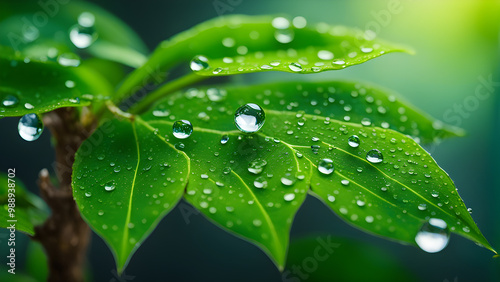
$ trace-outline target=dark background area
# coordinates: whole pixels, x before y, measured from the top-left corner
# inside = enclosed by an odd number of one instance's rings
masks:
[[[278,73],[255,74],[234,78],[241,82],[302,79],[313,80],[345,78],[371,82],[397,91],[410,102],[439,119],[457,104],[463,104],[479,84],[479,77],[492,77],[493,81],[500,82],[498,52],[499,6],[497,1],[400,1],[399,13],[387,13],[390,1],[279,1],[249,0],[233,1],[221,0],[222,3],[238,3],[225,13],[258,14],[286,14],[292,16],[305,16],[309,22],[324,22],[363,28],[378,25],[380,37],[411,46],[417,51],[417,55],[394,54],[339,72],[328,72],[313,76]],[[189,216],[189,224],[177,206],[162,222],[131,259],[123,281],[281,281],[281,274],[266,255],[258,248],[218,228],[199,215]],[[450,174],[467,206],[473,208],[473,217],[485,236],[495,248],[500,248],[500,209],[497,203],[500,199],[498,176],[500,153],[498,149],[499,131],[498,94],[500,90],[498,82],[491,96],[461,118],[461,126],[469,132],[466,137],[447,140],[435,146],[426,147],[443,169]],[[414,247],[402,245],[366,234],[343,222],[318,200],[309,197],[297,214],[291,234],[292,239],[315,234],[330,234],[369,243],[379,247],[382,253],[391,255],[408,269],[412,275],[426,281],[499,281],[500,259],[492,259],[492,253],[459,236],[452,235],[449,246],[440,253],[428,254]],[[144,40],[151,51],[161,41],[196,24],[219,15],[213,1],[94,1],[130,25]],[[15,166],[18,179],[22,180],[31,191],[36,192],[36,176],[42,168],[50,168],[54,159],[47,130],[37,142],[25,142],[17,135],[17,118],[0,119],[0,171]],[[94,234],[88,256],[90,267],[95,281],[117,281],[113,257],[105,243]],[[20,254],[27,241],[27,237],[19,233]],[[331,270],[333,282],[337,271],[341,271],[344,265],[333,265]],[[0,237],[2,255],[5,243]],[[377,260],[377,253],[373,253],[373,259]],[[363,271],[363,265],[359,265],[359,271]],[[350,246],[340,244],[339,248]]]

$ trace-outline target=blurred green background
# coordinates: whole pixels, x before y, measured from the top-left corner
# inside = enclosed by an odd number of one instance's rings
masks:
[[[311,0],[307,1],[231,0],[142,1],[94,0],[99,5],[116,15],[131,26],[144,40],[151,51],[161,41],[202,21],[225,14],[280,14],[305,17],[310,22],[323,22],[373,30],[379,37],[410,46],[416,51],[415,55],[393,54],[344,70],[311,75],[276,73],[253,74],[231,77],[235,81],[249,83],[279,80],[311,80],[344,79],[366,81],[397,91],[410,102],[437,118],[462,127],[469,133],[466,137],[447,140],[426,148],[454,181],[466,205],[473,209],[473,217],[485,236],[495,248],[500,249],[500,194],[497,174],[500,170],[500,152],[496,141],[500,139],[500,119],[499,108],[500,74],[499,61],[500,1],[430,0],[355,0],[345,1]],[[426,281],[500,281],[500,258],[492,259],[492,253],[459,236],[452,235],[448,248],[437,254],[428,254],[416,248],[402,245],[368,235],[344,223],[319,201],[309,197],[297,215],[292,231],[292,240],[307,237],[291,245],[288,280],[274,266],[268,257],[256,247],[225,232],[211,224],[200,215],[191,215],[187,224],[179,207],[169,214],[133,257],[121,280],[115,277],[113,256],[102,240],[94,235],[89,255],[90,270],[97,281],[389,281],[421,280]],[[1,171],[13,166],[18,169],[18,178],[36,193],[36,176],[43,167],[51,168],[53,153],[50,149],[50,136],[47,131],[36,143],[24,142],[17,134],[17,119],[0,119],[1,132],[0,145]],[[318,242],[318,234],[332,234],[331,241],[339,244],[328,260],[317,263],[317,267],[304,278],[294,274],[291,266],[305,263]],[[18,234],[20,261],[28,241],[26,236]],[[0,234],[0,253],[6,253],[6,231]],[[4,266],[3,254],[0,261]]]

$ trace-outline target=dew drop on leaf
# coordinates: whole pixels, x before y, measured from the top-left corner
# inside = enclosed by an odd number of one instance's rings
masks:
[[[440,219],[432,218],[423,224],[416,236],[415,241],[420,248],[425,251],[429,253],[435,253],[440,251],[444,249],[447,245],[449,240],[450,232],[446,222]]]
[[[268,184],[264,177],[257,177],[254,181],[254,186],[257,188],[262,189],[266,188]]]
[[[321,160],[320,161],[318,165],[318,171],[323,174],[328,175],[332,173],[333,173],[334,169],[333,161],[330,159],[326,158]]]
[[[242,106],[236,110],[234,117],[235,124],[237,128],[241,131],[245,133],[254,133],[261,129],[264,124],[265,120],[265,114],[263,109],[256,104],[250,103]]]
[[[210,101],[216,102],[221,101],[225,99],[227,95],[227,93],[225,90],[216,88],[210,88],[206,90],[207,97],[208,97]]]
[[[226,144],[229,140],[229,136],[227,135],[223,135],[221,138],[220,142],[222,145]]]
[[[173,123],[173,136],[179,139],[185,139],[189,137],[193,131],[193,127],[191,123],[187,120],[179,120]]]
[[[303,70],[302,66],[298,63],[290,63],[288,67],[290,67],[288,68],[294,72],[299,72]]]
[[[267,164],[267,161],[259,158],[252,160],[248,165],[248,171],[254,174],[260,174],[264,168]]]
[[[29,141],[33,141],[38,139],[42,133],[44,128],[43,123],[39,116],[34,113],[30,113],[25,115],[19,120],[18,129],[19,134],[24,140]]]
[[[192,71],[199,71],[204,70],[209,68],[209,63],[208,59],[204,56],[196,56],[191,60],[190,65],[190,67]]]
[[[355,148],[359,146],[360,144],[360,140],[358,136],[357,135],[353,135],[348,138],[348,145],[351,147]]]
[[[19,100],[16,96],[12,95],[8,95],[3,99],[2,104],[3,106],[11,108],[17,106],[19,104]]]
[[[383,161],[383,156],[381,152],[377,149],[373,149],[367,152],[366,158],[369,162],[374,163],[379,163]]]
[[[112,181],[111,181],[107,183],[106,182],[104,189],[105,187],[105,191],[111,192],[112,191],[116,188],[116,184]]]
[[[288,193],[284,195],[284,200],[288,202],[289,202],[295,199],[295,194],[293,193]]]

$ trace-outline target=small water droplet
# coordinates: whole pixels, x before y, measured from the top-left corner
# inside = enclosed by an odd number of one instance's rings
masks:
[[[204,56],[196,56],[191,60],[190,65],[190,67],[192,71],[199,71],[204,70],[209,68],[209,63],[208,59]]]
[[[90,192],[85,192],[85,196],[88,198],[92,196],[92,193]]]
[[[318,58],[320,58],[322,60],[332,60],[334,58],[334,54],[331,52],[327,50],[319,50],[317,54]]]
[[[330,159],[326,158],[321,160],[320,161],[318,165],[318,171],[323,174],[328,175],[333,173],[334,172],[334,168],[333,161]]]
[[[357,200],[356,203],[359,207],[361,207],[365,206],[365,202],[362,200]]]
[[[446,222],[440,219],[432,218],[423,224],[416,236],[415,241],[420,248],[425,251],[429,253],[435,253],[440,251],[444,249],[447,245],[449,240],[450,232]]]
[[[351,147],[355,148],[359,146],[360,144],[360,140],[358,136],[357,135],[353,135],[348,138],[348,145]]]
[[[290,67],[288,68],[294,72],[299,72],[303,70],[302,66],[298,63],[290,63],[288,67]]]
[[[288,202],[289,202],[295,199],[295,194],[293,193],[288,193],[284,195],[284,200]]]
[[[210,88],[208,89],[207,89],[206,93],[210,101],[216,102],[221,101],[225,99],[227,95],[227,93],[225,90],[216,88]]]
[[[187,120],[179,120],[173,123],[173,136],[179,139],[185,139],[189,137],[193,131],[193,127],[191,123]]]
[[[12,95],[7,95],[3,100],[2,102],[3,106],[11,108],[17,106],[19,104],[19,100],[16,96]]]
[[[418,208],[419,210],[424,211],[427,209],[427,205],[424,203],[420,204],[419,203]]]
[[[262,221],[258,219],[254,219],[253,221],[253,225],[257,227],[260,227],[262,225]]]
[[[248,171],[254,174],[260,174],[264,168],[267,164],[267,161],[259,158],[252,160],[248,165]]]
[[[229,136],[227,135],[223,135],[221,138],[220,142],[222,145],[226,144],[229,140]]]
[[[116,184],[112,181],[111,181],[107,183],[106,183],[104,188],[106,189],[104,190],[109,192],[112,191],[116,188]]]
[[[64,53],[60,55],[59,55],[57,59],[57,61],[60,65],[64,66],[68,66],[75,67],[79,66],[81,61],[79,56],[73,53]]]
[[[372,149],[367,153],[366,158],[369,162],[374,163],[379,163],[383,161],[383,156],[381,152],[377,149]]]
[[[265,114],[262,108],[256,104],[250,103],[244,105],[237,109],[234,116],[234,120],[237,128],[241,131],[245,133],[252,133],[256,132],[261,129],[265,122]]]
[[[281,183],[286,186],[291,186],[295,183],[295,179],[290,173],[286,173],[281,179]]]
[[[42,133],[44,128],[43,123],[39,116],[37,114],[31,113],[23,116],[19,121],[18,126],[18,130],[19,134],[24,140],[29,141],[33,141],[38,139]]]
[[[262,189],[267,188],[268,183],[267,182],[264,177],[257,177],[254,181],[254,186],[257,188]]]

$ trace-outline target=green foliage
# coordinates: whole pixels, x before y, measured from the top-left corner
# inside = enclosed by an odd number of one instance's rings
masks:
[[[431,118],[388,91],[361,83],[338,81],[310,82],[289,82],[247,86],[222,85],[177,91],[204,77],[276,70],[294,73],[314,73],[329,70],[339,70],[393,52],[409,51],[392,43],[370,38],[360,31],[338,26],[305,23],[303,18],[288,20],[282,17],[254,16],[228,16],[208,21],[161,43],[146,62],[143,44],[126,25],[94,6],[76,3],[63,7],[53,23],[39,30],[38,39],[23,43],[19,53],[2,46],[0,96],[3,102],[9,95],[18,97],[18,106],[0,105],[1,116],[17,116],[29,113],[43,113],[61,107],[102,106],[105,99],[109,112],[96,111],[96,123],[100,125],[78,150],[73,169],[73,193],[81,214],[94,231],[104,239],[114,254],[118,270],[122,271],[132,255],[167,213],[171,211],[182,197],[212,222],[232,233],[259,246],[282,271],[285,266],[290,230],[295,215],[309,193],[317,197],[347,222],[370,233],[403,243],[416,245],[415,237],[430,218],[442,219],[450,230],[494,251],[475,224],[450,178],[419,144],[433,142],[443,138],[463,135],[463,131]],[[162,74],[180,65],[194,71],[157,89],[131,109],[132,114],[123,112],[110,101],[120,104],[151,82],[158,84],[165,80]],[[235,127],[234,112],[246,103],[256,103],[264,110],[266,118],[263,128],[254,134],[243,133]],[[90,33],[97,40],[85,48],[76,48],[68,37],[53,37],[54,31],[71,31],[83,11],[95,15],[95,25]],[[75,52],[91,57],[75,67],[60,66],[49,52],[54,48],[58,54]],[[176,120],[189,120],[194,126],[193,134],[183,140],[173,135],[172,128]],[[14,25],[17,16],[0,21],[0,31],[22,32]],[[117,92],[111,91],[123,78],[123,70],[116,62],[139,68],[126,77]],[[10,4],[5,9],[18,11],[23,4]],[[0,43],[9,44],[8,32],[0,36]],[[26,210],[40,207],[27,200]],[[23,230],[33,235],[32,224]],[[31,78],[30,84],[25,83],[26,75]]]
[[[30,235],[34,235],[34,226],[41,224],[45,221],[49,214],[49,209],[43,200],[26,190],[22,182],[15,178],[10,178],[4,173],[0,173],[0,203],[1,207],[0,220],[1,220],[0,227],[6,228],[11,224],[7,221],[13,219],[17,220],[16,225],[16,230]],[[10,198],[15,199],[15,214],[14,212],[15,218],[9,217],[9,193],[13,194]],[[8,185],[15,186],[15,192],[8,189],[14,189]]]
[[[0,46],[0,67],[3,71],[0,83],[0,117],[9,116],[21,116],[30,113],[44,113],[62,107],[76,107],[89,106],[93,100],[103,100],[112,92],[112,88],[107,81],[90,69],[84,66],[74,67],[61,66],[59,63],[47,61],[45,62],[31,60],[7,47]],[[30,82],[26,84],[26,77],[29,77]],[[9,102],[13,104],[5,104]]]

